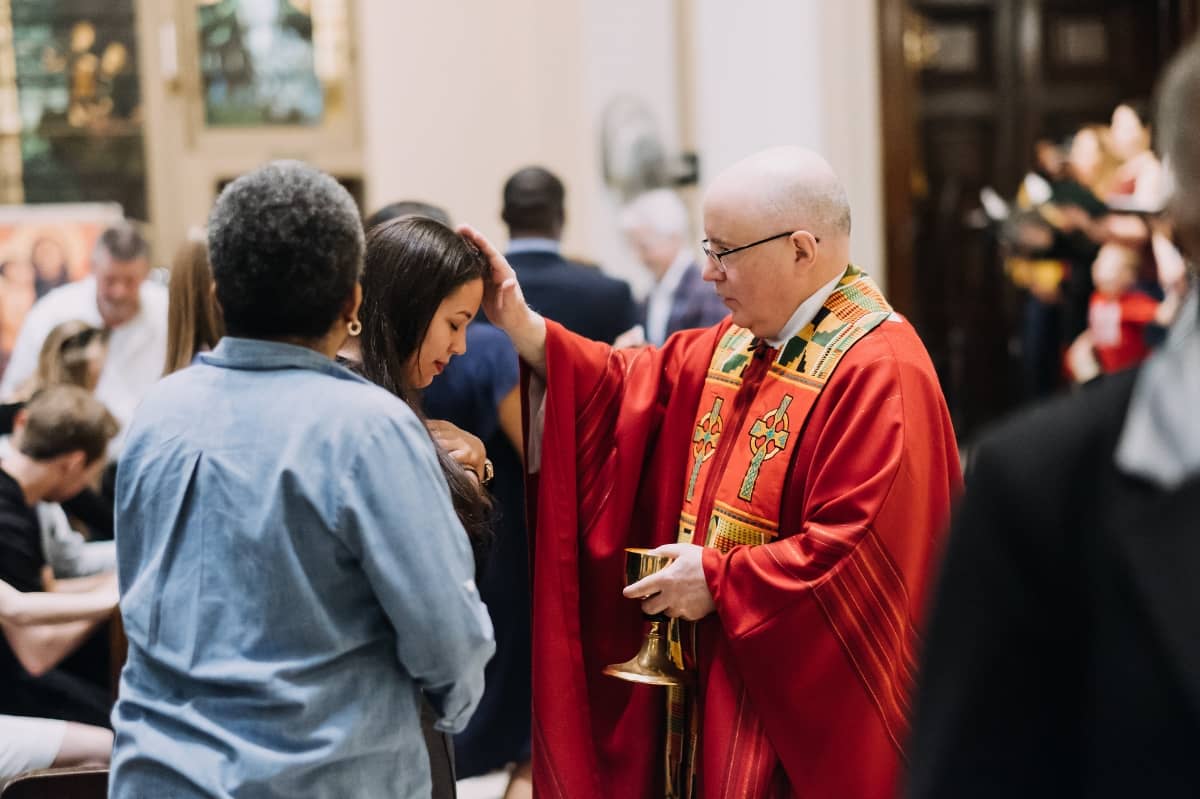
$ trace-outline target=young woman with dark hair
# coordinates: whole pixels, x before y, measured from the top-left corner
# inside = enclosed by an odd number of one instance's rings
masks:
[[[361,369],[365,377],[405,400],[423,419],[420,394],[453,360],[466,352],[468,326],[478,311],[483,295],[483,279],[488,267],[476,250],[442,222],[426,216],[404,216],[388,220],[369,228],[363,277],[362,331],[360,339]],[[481,439],[445,420],[424,420],[437,445],[439,460],[451,491],[453,503],[471,541],[476,560],[477,581],[483,580],[484,565],[492,539],[492,500],[483,486],[491,478],[491,466]],[[433,799],[449,799],[456,794],[451,739],[426,725],[425,732],[434,776]]]
[[[466,327],[478,311],[482,298],[486,264],[474,248],[447,226],[431,218],[411,216],[390,220],[373,228],[368,232],[363,284],[361,351],[363,376],[405,400],[422,417],[419,392],[446,368],[451,358],[466,352]],[[491,500],[481,485],[491,477],[484,447],[478,438],[450,423],[438,420],[425,420],[438,445],[438,454],[459,516],[471,540],[476,559],[477,574],[482,572],[490,537]]]

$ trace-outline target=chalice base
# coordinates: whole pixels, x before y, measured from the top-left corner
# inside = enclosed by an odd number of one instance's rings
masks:
[[[688,686],[691,681],[689,675],[675,665],[670,656],[668,641],[658,628],[659,624],[655,621],[646,636],[639,652],[635,657],[623,663],[610,665],[604,668],[603,673],[616,678],[636,683],[665,686]]]

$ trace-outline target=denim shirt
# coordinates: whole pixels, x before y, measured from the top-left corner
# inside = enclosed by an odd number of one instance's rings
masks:
[[[153,387],[134,416],[118,471],[116,532],[122,615],[130,647],[113,716],[115,734],[110,797],[429,797],[429,762],[418,723],[421,691],[439,714],[438,729],[461,731],[481,697],[485,664],[494,650],[491,624],[474,584],[472,556],[426,430],[405,403],[311,350],[279,343],[226,337],[213,352]]]

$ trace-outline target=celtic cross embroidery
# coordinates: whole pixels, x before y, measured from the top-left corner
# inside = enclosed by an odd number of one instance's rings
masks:
[[[692,501],[697,480],[703,464],[712,457],[716,450],[718,440],[722,432],[723,424],[720,413],[723,402],[722,398],[718,396],[714,398],[713,408],[699,420],[693,438],[694,445],[693,449],[694,463],[689,482],[685,501]]]
[[[787,410],[793,398],[785,394],[778,408],[770,411],[754,422],[748,434],[750,439],[749,444],[753,457],[744,479],[738,495],[741,500],[751,501],[757,480],[763,463],[775,457],[784,450],[789,438],[789,421]]]

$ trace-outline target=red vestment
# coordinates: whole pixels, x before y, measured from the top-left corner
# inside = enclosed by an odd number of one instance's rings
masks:
[[[856,336],[845,340],[832,308],[873,288],[864,276],[850,271],[815,322],[776,354],[727,321],[713,328],[676,334],[660,349],[613,350],[548,323],[546,405],[539,472],[530,479],[530,528],[533,539],[534,705],[533,737],[534,779],[537,796],[567,799],[665,797],[666,690],[602,676],[603,667],[636,653],[644,630],[638,602],[623,599],[624,548],[689,540],[689,506],[705,516],[705,573],[718,610],[694,626],[695,736],[684,770],[696,776],[680,790],[705,799],[786,796],[868,799],[894,796],[901,760],[919,621],[940,535],[961,482],[954,433],[932,366],[912,327],[884,306]],[[690,734],[675,723],[673,749]]]

